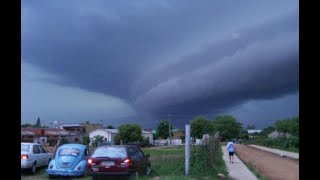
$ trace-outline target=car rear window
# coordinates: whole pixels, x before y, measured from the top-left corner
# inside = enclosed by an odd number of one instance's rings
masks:
[[[63,148],[65,149],[61,149],[59,152],[59,156],[64,155],[69,155],[78,156],[80,154],[80,150],[73,148]]]
[[[125,148],[121,147],[100,147],[102,148],[97,148],[92,155],[92,157],[102,157],[119,158],[123,158],[127,157],[127,153]]]
[[[29,152],[30,146],[31,145],[21,144],[21,151]]]

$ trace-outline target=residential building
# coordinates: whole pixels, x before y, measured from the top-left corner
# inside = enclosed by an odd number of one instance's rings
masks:
[[[89,133],[89,136],[91,140],[93,137],[98,135],[104,137],[104,141],[114,141],[114,137],[118,134],[118,129],[98,129]],[[150,144],[153,144],[153,133],[148,131],[142,130],[142,137],[148,139]]]

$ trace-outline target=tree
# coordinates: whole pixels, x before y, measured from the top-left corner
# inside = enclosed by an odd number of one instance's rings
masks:
[[[167,139],[169,136],[169,122],[167,120],[163,120],[161,121],[160,121],[159,125],[158,125],[156,133],[156,137],[164,139]],[[170,125],[170,129],[172,130],[173,128],[171,124]],[[171,135],[172,137],[172,133],[171,131]]]
[[[39,127],[41,127],[40,116],[39,118],[38,116],[37,121],[35,125],[35,127],[41,128]]]
[[[229,140],[234,138],[238,138],[243,129],[242,126],[243,125],[239,122],[233,117],[229,115],[222,115],[224,116],[219,116],[215,118],[212,122],[214,130],[214,132],[220,132],[220,136],[222,136],[221,140],[224,141]]]
[[[97,147],[99,143],[103,142],[104,137],[99,135],[94,136],[91,140],[92,140],[92,145],[93,147]]]
[[[203,134],[209,134],[213,133],[213,130],[212,123],[204,117],[199,116],[199,117],[194,118],[191,122],[191,137],[197,138],[200,139],[202,138]]]
[[[266,137],[271,133],[276,130],[276,128],[272,126],[270,126],[265,128],[261,131],[261,135]]]
[[[255,127],[252,123],[252,125],[247,125],[247,129],[246,127],[247,131],[249,129],[255,129]]]
[[[83,136],[82,139],[82,144],[87,145],[89,145],[90,141],[90,137],[86,135],[87,136]]]
[[[35,126],[28,123],[25,124],[22,124],[21,127],[33,127]]]
[[[109,125],[104,128],[108,129],[116,129],[111,125]]]
[[[290,119],[285,119],[283,120],[279,120],[275,122],[275,127],[276,129],[279,133],[280,135],[281,133],[284,138],[288,132],[289,133],[290,126],[291,124]]]
[[[124,144],[126,144],[132,142],[140,142],[140,144],[143,140],[141,127],[137,124],[125,124],[119,127],[119,131],[118,133],[115,137],[115,142],[116,144],[120,144],[121,139]]]
[[[299,117],[297,116],[295,117],[294,117],[289,121],[291,122],[290,125],[289,129],[289,133],[294,136],[299,137]]]

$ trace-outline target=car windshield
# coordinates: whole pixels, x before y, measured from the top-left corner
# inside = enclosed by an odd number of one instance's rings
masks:
[[[21,144],[21,151],[29,152],[30,146],[31,145]]]
[[[102,148],[97,148],[94,152],[92,156],[94,158],[98,157],[102,157],[119,158],[123,158],[127,157],[127,153],[125,148],[121,147],[100,147]]]
[[[59,156],[65,155],[69,155],[78,156],[80,154],[80,150],[73,148],[63,148],[65,149],[61,149],[59,152]]]

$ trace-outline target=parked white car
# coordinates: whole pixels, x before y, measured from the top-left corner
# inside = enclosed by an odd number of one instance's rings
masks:
[[[26,169],[31,170],[32,175],[33,174],[36,172],[37,168],[43,166],[47,166],[51,160],[52,156],[52,153],[51,153],[45,149],[42,145],[35,143],[27,143],[21,142],[21,169]]]

